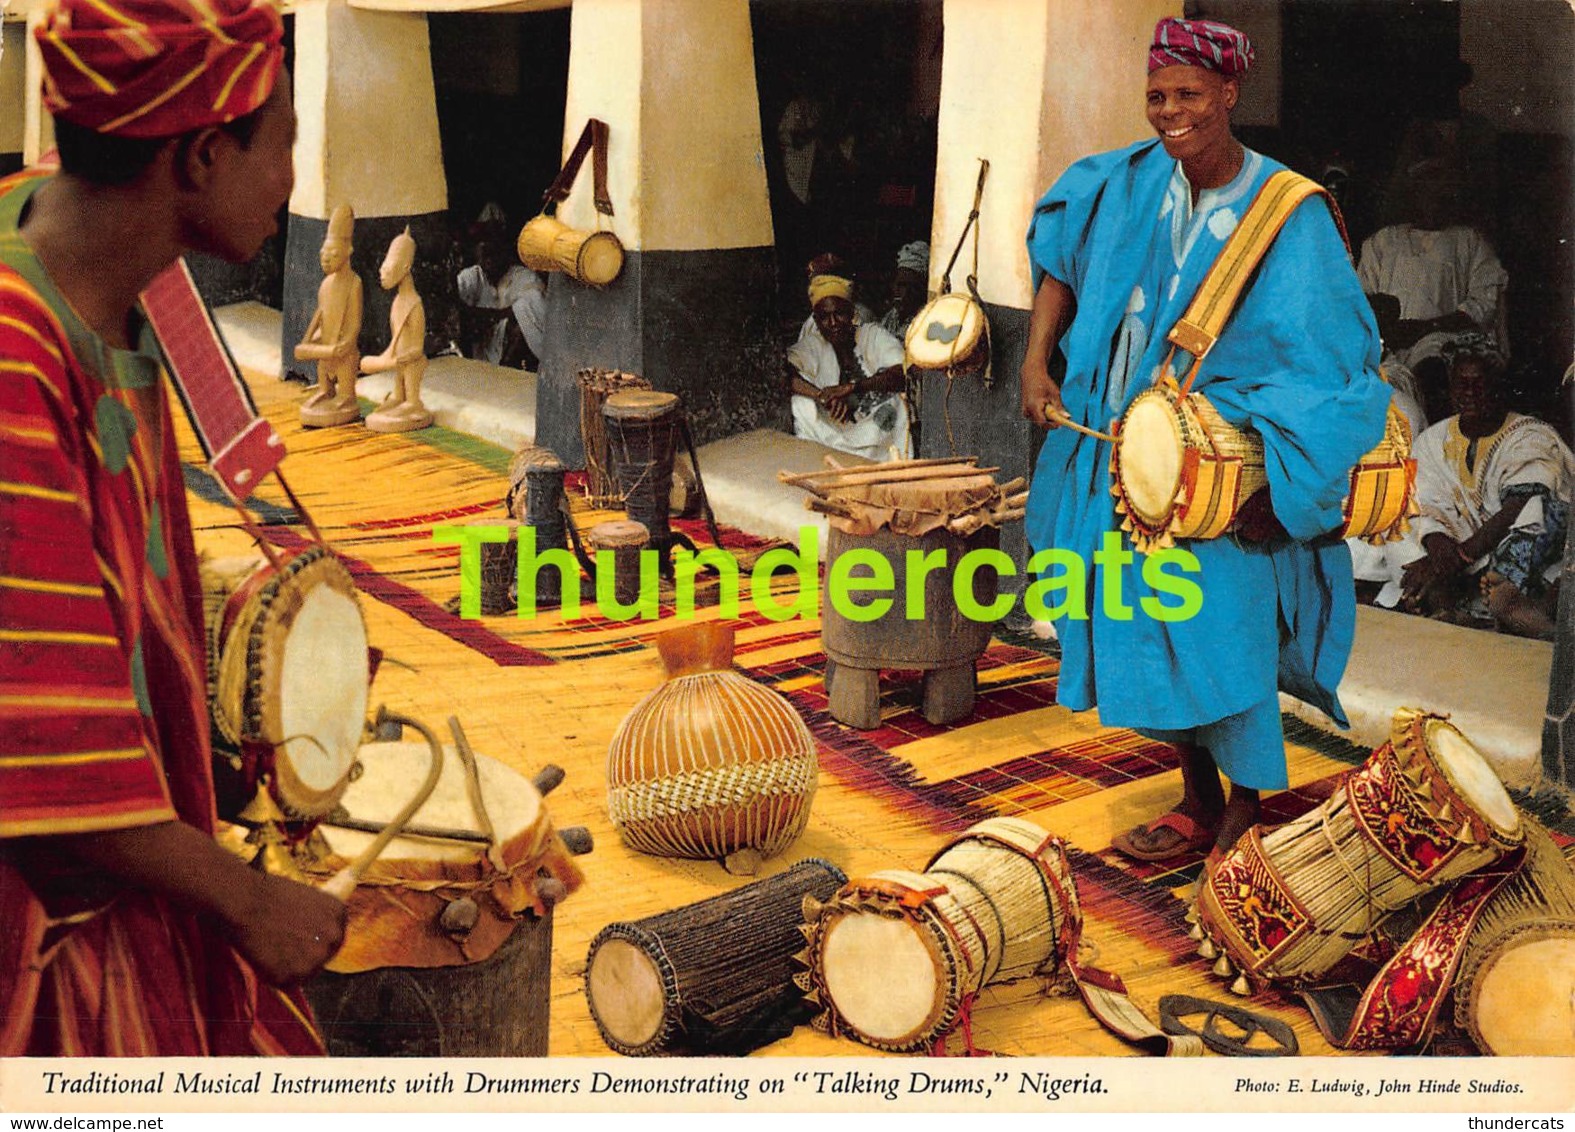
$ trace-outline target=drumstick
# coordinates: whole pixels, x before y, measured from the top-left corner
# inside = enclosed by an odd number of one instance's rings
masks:
[[[1065,427],[1092,438],[1112,443],[1116,442],[1116,436],[1095,430],[1075,422],[1063,412],[1054,414],[1050,413],[1048,406],[1045,406],[1045,414],[1047,419],[1055,421],[1059,427]]]
[[[466,773],[466,785],[473,812],[483,833],[487,835],[489,843],[487,854],[488,860],[499,873],[507,872],[507,865],[503,857],[495,835],[495,831],[483,800],[476,757],[465,736],[457,717],[452,716],[447,720]]]
[[[414,728],[427,739],[432,753],[432,759],[427,776],[420,789],[399,813],[358,856],[322,885],[322,891],[346,902],[365,871],[387,847],[428,799],[435,788],[443,770],[444,752],[435,735],[423,723],[396,713],[387,713],[384,718]]]
[[[855,520],[859,517],[846,505],[819,497],[805,499],[805,506],[808,510],[851,520]]]
[[[959,478],[989,475],[1001,469],[997,467],[979,467],[947,461],[944,465],[887,470],[880,464],[869,468],[851,469],[842,473],[834,479],[821,479],[816,485],[825,489],[878,484],[904,483],[946,478]]]
[[[485,844],[491,840],[487,834],[474,830],[455,828],[422,826],[413,823],[405,826],[401,831],[401,836],[430,838],[440,840]],[[384,823],[344,816],[338,816],[320,823],[331,827],[370,833],[381,833],[385,827]]]
[[[780,471],[778,477],[780,482],[802,486],[804,481],[819,480],[827,478],[836,478],[846,473],[870,471],[877,469],[900,469],[930,467],[954,464],[972,465],[977,464],[978,456],[934,458],[901,460],[863,465],[839,465],[835,464],[825,469],[799,473]]]

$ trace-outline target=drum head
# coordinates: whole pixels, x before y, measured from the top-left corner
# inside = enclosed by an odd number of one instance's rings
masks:
[[[606,286],[617,278],[623,265],[624,253],[621,243],[612,232],[599,231],[591,234],[580,247],[576,260],[575,276],[583,282],[597,286]]]
[[[1152,392],[1140,395],[1128,409],[1122,422],[1116,448],[1121,488],[1136,517],[1153,528],[1168,523],[1181,484],[1183,439],[1175,405],[1164,393]]]
[[[923,1039],[946,1009],[944,967],[933,934],[916,920],[868,914],[846,914],[835,917],[825,926],[820,958],[826,998],[840,1016],[862,1035],[877,1042],[899,1045]]]
[[[604,403],[603,412],[606,417],[622,420],[653,420],[676,410],[679,402],[677,394],[653,390],[629,390],[611,394]]]
[[[1514,839],[1521,833],[1521,823],[1519,813],[1498,776],[1487,761],[1456,727],[1442,719],[1431,719],[1426,723],[1425,742],[1439,768],[1463,800],[1499,834]]]
[[[924,369],[943,369],[963,363],[979,350],[986,323],[982,309],[968,294],[949,293],[937,297],[920,310],[909,326],[905,342],[908,364]]]
[[[1575,1056],[1575,923],[1566,923],[1532,931],[1529,936],[1518,936],[1483,963],[1472,996],[1472,1032],[1488,1054],[1514,1056]]]
[[[593,547],[599,549],[612,549],[628,547],[645,547],[649,542],[649,530],[644,524],[631,520],[611,520],[592,526],[586,535],[586,541]]]
[[[651,1042],[661,1034],[666,1016],[666,994],[661,973],[656,963],[645,951],[629,940],[616,937],[605,939],[590,958],[587,969],[587,993],[593,1015],[609,1039],[626,1050],[634,1050]]]

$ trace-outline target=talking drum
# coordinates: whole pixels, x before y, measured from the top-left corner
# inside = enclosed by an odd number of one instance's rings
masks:
[[[808,971],[800,980],[825,1009],[814,1025],[882,1050],[906,1052],[930,1049],[958,1024],[968,1003],[985,985],[1054,970],[1065,957],[1064,945],[1074,938],[1081,918],[1063,845],[1029,821],[997,818],[973,826],[940,853],[925,874],[890,869],[850,881],[817,910],[806,931]]]
[[[954,292],[940,295],[922,308],[909,325],[905,338],[906,359],[908,366],[925,370],[935,370],[958,376],[981,373],[989,366],[990,346],[988,322],[981,305],[967,294]]]
[[[365,728],[370,668],[366,627],[349,572],[325,547],[317,546],[275,568],[261,558],[211,559],[200,563],[207,642],[209,696],[217,747],[230,752],[214,762],[220,816],[233,819],[265,783],[287,816],[302,820],[320,817],[335,806],[344,790]]]
[[[602,407],[611,395],[625,391],[650,389],[650,383],[641,376],[621,371],[589,368],[580,370],[577,379],[581,390],[580,413],[580,428],[585,460],[587,498],[596,507],[621,507],[623,503],[607,449],[606,423]]]
[[[1228,978],[1240,972],[1246,989],[1261,980],[1312,985],[1362,943],[1387,916],[1425,895],[1499,859],[1523,842],[1520,815],[1491,767],[1459,730],[1440,717],[1414,709],[1400,709],[1392,722],[1390,739],[1344,780],[1333,796],[1301,818],[1274,828],[1253,827],[1203,879],[1196,909],[1205,938],[1202,954],[1220,960],[1215,972]]]
[[[1212,539],[1232,529],[1247,499],[1268,484],[1262,439],[1254,430],[1237,428],[1225,420],[1203,393],[1183,394],[1168,380],[1137,395],[1120,420],[1111,454],[1112,492],[1125,530],[1140,551],[1149,552],[1173,545],[1175,538]],[[1409,456],[1409,427],[1391,404],[1384,439],[1352,468],[1348,492],[1342,504],[1344,521],[1339,537],[1360,537],[1380,542],[1403,533],[1406,520],[1416,509],[1413,497],[1414,463]]]
[[[530,780],[495,760],[476,755],[474,776],[451,747],[435,790],[380,858],[370,865],[347,902],[349,919],[343,946],[307,990],[331,1052],[337,1055],[478,1056],[540,1056],[546,1053],[550,933],[538,880],[544,871],[573,891],[581,877],[552,825],[540,795]],[[370,744],[360,751],[365,770],[342,799],[349,821],[376,827],[387,823],[409,799],[412,782],[421,780],[431,757],[427,744],[398,742]],[[371,842],[375,834],[329,823],[320,826],[330,853],[308,866],[313,877],[328,877]],[[542,922],[521,924],[529,912]]]
[[[568,544],[564,486],[565,469],[561,460],[549,449],[533,446],[517,451],[510,465],[511,487],[505,502],[510,513],[515,519],[533,530],[536,555],[548,550],[564,550]],[[537,606],[557,606],[562,601],[562,573],[554,569],[541,569],[536,572],[534,598]],[[520,609],[517,579],[510,584],[509,596],[510,604]]]
[[[732,668],[734,632],[730,626],[705,621],[666,631],[655,639],[668,675],[666,681],[637,704],[621,723],[611,743],[608,757],[609,817],[630,848],[660,856],[721,860],[746,849],[768,857],[792,843],[805,827],[817,783],[818,763],[815,743],[803,720],[783,696],[750,680]]]
[[[786,1035],[812,1013],[793,977],[800,968],[793,958],[805,945],[800,929],[803,899],[827,900],[847,879],[840,869],[826,861],[809,858],[783,872],[723,894],[638,921],[610,924],[593,939],[586,965],[586,993],[593,1019],[609,1047],[628,1056],[683,1053],[742,1056]]]
[[[1527,855],[1520,869],[1486,903],[1468,937],[1454,983],[1455,1019],[1484,1053],[1498,1055],[1575,1056],[1575,874],[1546,829],[1528,820],[1526,832]]]
[[[611,231],[588,231],[571,228],[552,216],[541,214],[526,223],[519,234],[516,251],[522,263],[533,270],[543,272],[561,271],[580,282],[595,286],[610,285],[620,274],[624,259],[623,245]]]
[[[675,394],[651,390],[617,392],[608,397],[603,407],[608,453],[616,485],[629,519],[643,524],[650,533],[652,545],[665,557],[672,540],[669,520],[674,462],[681,420],[679,399]]]

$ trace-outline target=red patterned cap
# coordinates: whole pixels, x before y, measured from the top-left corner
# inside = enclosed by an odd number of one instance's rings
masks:
[[[1178,64],[1206,68],[1228,78],[1239,78],[1249,70],[1254,60],[1254,52],[1250,41],[1244,33],[1225,24],[1204,20],[1192,20],[1166,17],[1158,22],[1149,54],[1148,71],[1152,72],[1164,67]]]

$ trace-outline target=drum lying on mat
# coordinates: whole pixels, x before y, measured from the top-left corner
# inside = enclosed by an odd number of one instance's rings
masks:
[[[201,566],[208,648],[210,706],[218,738],[235,752],[228,765],[218,764],[222,816],[234,817],[265,780],[287,815],[305,820],[327,814],[343,793],[363,735],[369,690],[369,654],[366,628],[349,571],[324,547],[316,547],[283,564],[279,571],[261,558],[207,560]]]
[[[592,1015],[608,1047],[628,1056],[681,1053],[740,1056],[787,1035],[795,1025],[808,1020],[811,1012],[793,978],[801,968],[793,959],[805,944],[800,929],[803,898],[828,899],[846,880],[844,873],[829,862],[810,858],[775,876],[641,921],[609,924],[592,941],[586,967],[586,993]]]
[[[806,929],[808,971],[801,979],[826,1011],[814,1023],[832,1034],[849,1036],[876,1048],[902,1053],[930,1048],[957,1025],[967,1002],[985,985],[1053,970],[1064,957],[1062,944],[1081,917],[1063,845],[1040,828],[1020,819],[997,818],[973,826],[938,855],[926,874],[889,869],[849,881],[817,913]]]
[[[906,364],[920,369],[944,371],[954,374],[972,374],[985,370],[991,360],[987,319],[981,306],[968,294],[952,292],[938,296],[923,307],[909,325],[905,338]]]
[[[1430,892],[1497,861],[1523,841],[1520,815],[1492,768],[1459,730],[1439,716],[1404,708],[1393,719],[1390,738],[1323,803],[1302,818],[1271,829],[1253,827],[1205,878],[1198,899],[1199,920],[1210,941],[1223,951],[1226,964],[1252,979],[1310,984],[1333,969],[1389,915]]]
[[[1521,869],[1485,904],[1467,940],[1454,985],[1456,1024],[1467,1031],[1484,1054],[1569,1057],[1575,1054],[1575,873],[1546,829],[1527,820],[1526,857]]]
[[[528,914],[544,916],[548,908],[538,889],[539,873],[551,874],[571,892],[582,879],[551,823],[540,794],[528,778],[497,761],[478,754],[474,780],[455,751],[449,747],[439,784],[405,829],[370,866],[347,903],[349,918],[343,947],[307,988],[332,1051],[340,1038],[354,1045],[365,1032],[385,1031],[390,1052],[423,1056],[456,1055],[528,1056],[544,1054],[549,972],[543,958],[550,936],[520,922]],[[432,754],[424,742],[371,743],[360,751],[364,772],[346,791],[342,804],[350,819],[380,827],[399,813],[425,775]],[[335,824],[332,818],[319,827],[331,853],[310,867],[314,877],[328,877],[362,850],[376,834]]]
[[[1123,526],[1139,550],[1148,552],[1169,547],[1176,538],[1214,539],[1234,527],[1245,501],[1268,484],[1262,439],[1254,430],[1238,428],[1225,421],[1205,395],[1193,392],[1182,398],[1173,382],[1164,382],[1136,397],[1118,423],[1111,458],[1112,488]],[[1414,499],[1415,462],[1410,458],[1409,425],[1391,403],[1384,439],[1354,466],[1342,508],[1344,521],[1338,535],[1380,542],[1400,536],[1417,508]]]

